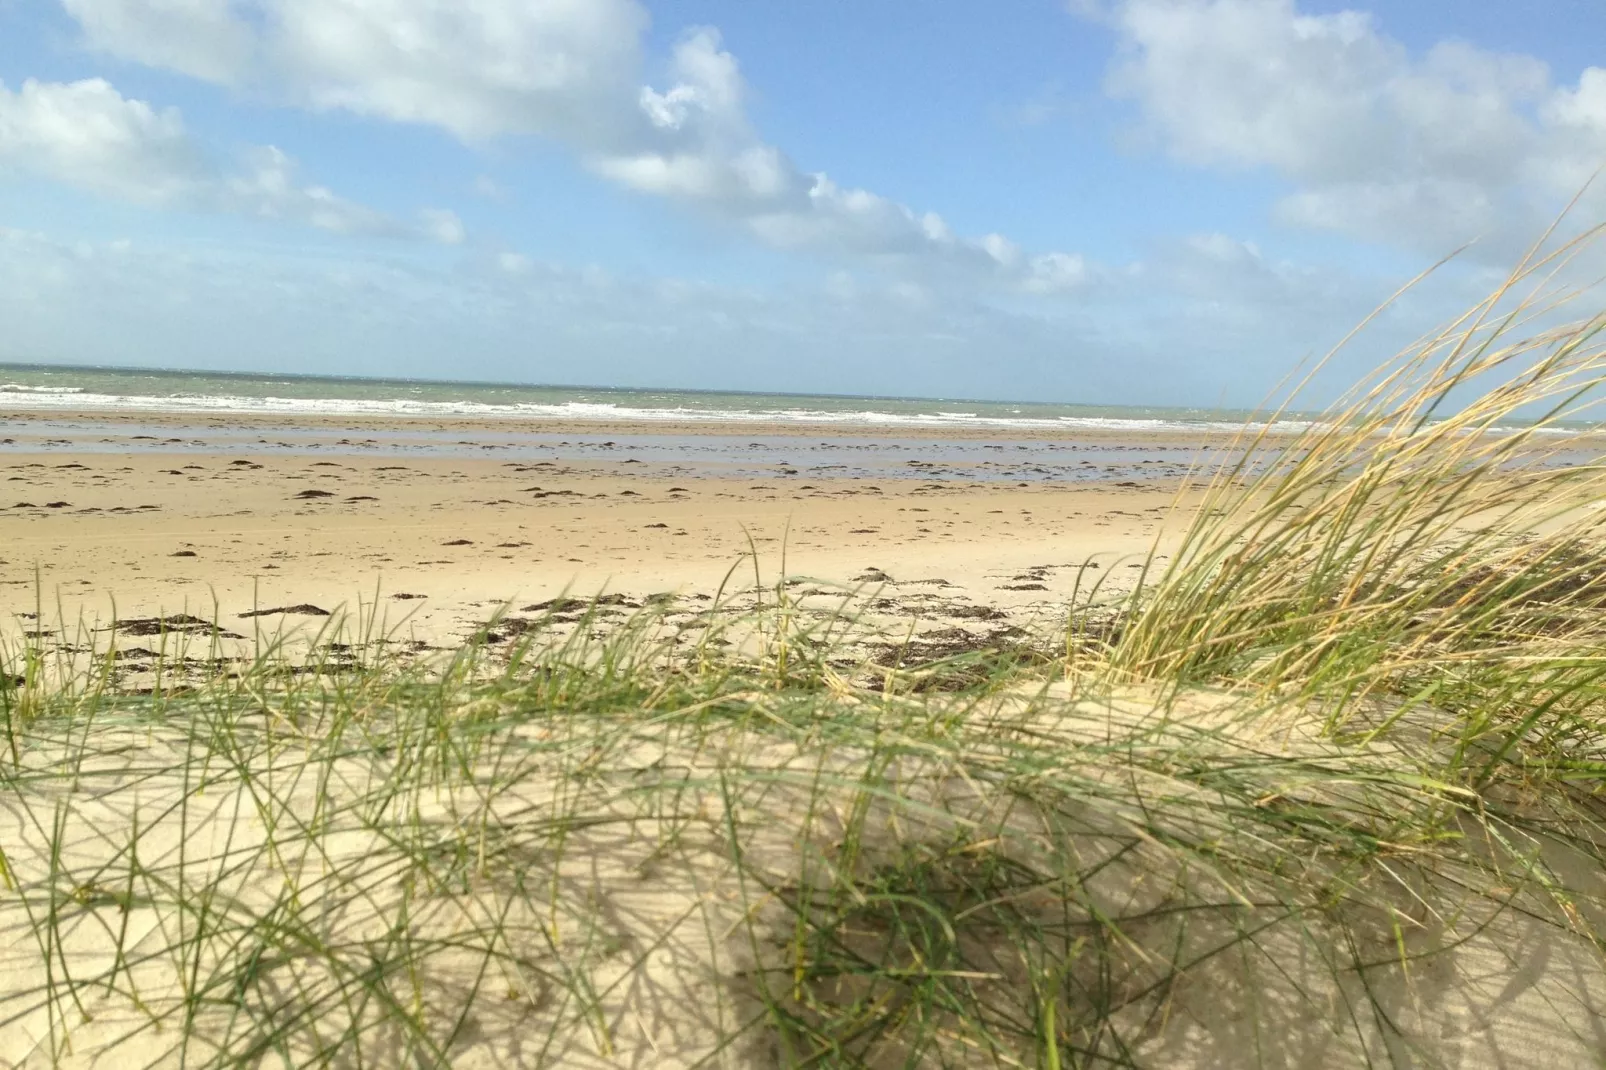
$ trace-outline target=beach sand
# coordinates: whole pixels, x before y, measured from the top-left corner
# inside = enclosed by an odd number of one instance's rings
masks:
[[[688,428],[573,442],[573,427],[475,425],[452,429],[446,450],[435,421],[301,422],[233,420],[227,430],[167,420],[155,435],[148,414],[132,425],[95,413],[75,421],[56,415],[48,428],[10,421],[0,456],[0,605],[7,630],[40,630],[36,621],[91,624],[186,613],[227,624],[252,611],[289,607],[372,612],[426,642],[461,640],[500,607],[598,593],[710,595],[735,585],[772,584],[785,575],[939,601],[996,607],[1016,618],[1061,613],[1078,581],[1124,588],[1173,507],[1187,460],[1200,444],[1147,438],[1054,444],[1067,452],[1062,473],[1042,468],[1039,453],[1015,463],[1041,471],[1016,471],[943,453],[943,438],[868,446],[864,430],[746,428],[735,456],[727,427],[701,437]],[[1022,447],[1020,436],[965,433],[965,441],[988,458]],[[1112,450],[1132,450],[1130,464],[1093,464],[1082,447],[1108,462]]]

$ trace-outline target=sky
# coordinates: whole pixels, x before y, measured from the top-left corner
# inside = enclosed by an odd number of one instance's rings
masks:
[[[1408,279],[1458,249],[1456,260],[1393,304],[1328,367],[1317,387],[1331,390],[1489,291],[1606,161],[1606,5],[1596,0],[1380,0],[1355,6],[1321,0],[813,0],[805,5],[723,0],[0,0],[0,360],[596,385],[1204,406],[1257,404],[1294,369],[1322,355]],[[1591,188],[1567,226],[1606,220],[1606,193]]]

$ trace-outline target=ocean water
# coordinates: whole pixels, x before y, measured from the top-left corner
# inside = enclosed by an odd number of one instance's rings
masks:
[[[0,364],[0,410],[68,411],[105,410],[160,412],[355,415],[509,417],[652,424],[698,422],[739,424],[798,423],[887,429],[951,427],[985,429],[1235,430],[1251,415],[1244,411],[881,397],[821,396],[700,391],[637,390],[488,383],[247,374]],[[1304,425],[1298,418],[1283,421],[1291,429]]]

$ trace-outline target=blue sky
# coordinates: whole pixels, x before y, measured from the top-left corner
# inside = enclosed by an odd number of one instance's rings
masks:
[[[0,359],[597,384],[1205,405],[1254,403],[1299,361],[1321,353],[1401,282],[1461,243],[1477,242],[1457,263],[1391,311],[1332,368],[1330,387],[1482,294],[1606,158],[1606,6],[1583,0],[1392,0],[1359,7],[1314,0],[1024,0],[914,5],[910,0],[820,0],[807,4],[672,0],[0,0]],[[1592,197],[1578,222],[1606,215],[1606,199]]]

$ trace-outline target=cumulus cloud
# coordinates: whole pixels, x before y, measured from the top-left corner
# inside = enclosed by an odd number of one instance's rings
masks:
[[[425,0],[61,0],[92,47],[117,56],[225,85],[269,89],[311,106],[443,127],[469,141],[509,132],[564,134],[590,127],[608,111],[626,112],[619,90],[630,85],[639,64],[638,41],[649,20],[636,0],[455,0],[450,4]]]
[[[80,24],[90,45],[138,62],[213,81],[229,83],[250,67],[254,45],[252,32],[228,0],[61,0],[64,8]]]
[[[1104,13],[1121,39],[1121,53],[1108,76],[1109,91],[1138,105],[1146,131],[1179,160],[1202,166],[1269,169],[1297,185],[1276,211],[1287,222],[1438,252],[1478,237],[1500,258],[1521,247],[1606,158],[1606,70],[1590,67],[1575,86],[1558,85],[1546,65],[1530,56],[1491,52],[1460,42],[1442,42],[1418,57],[1384,32],[1373,17],[1353,10],[1323,15],[1302,15],[1291,0],[1125,0]]]
[[[451,4],[416,0],[263,0],[238,6],[256,16],[258,75],[317,106],[442,127],[472,141],[510,132],[596,137],[610,135],[620,87],[628,85],[639,63],[637,42],[649,23],[645,11],[632,0],[455,0]],[[133,8],[140,0],[95,0]]]
[[[0,171],[13,170],[142,205],[226,213],[295,222],[339,233],[406,234],[413,232],[383,214],[340,197],[324,187],[300,183],[296,162],[273,145],[249,150],[238,168],[228,173],[215,167],[189,134],[177,109],[157,110],[145,101],[126,98],[102,78],[70,83],[27,81],[15,92],[0,83]],[[416,233],[454,244],[464,239],[462,224],[449,212],[427,212]]]
[[[874,192],[841,186],[824,173],[806,173],[776,147],[766,143],[752,130],[745,107],[747,89],[736,58],[724,49],[718,31],[706,27],[686,34],[676,45],[669,68],[671,83],[667,89],[642,88],[637,103],[648,124],[638,146],[627,152],[590,152],[587,157],[593,169],[617,182],[642,191],[680,199],[735,220],[769,245],[892,262],[916,273],[957,276],[1040,293],[1075,290],[1088,276],[1081,258],[1055,252],[1028,259],[1000,235],[971,239],[958,237],[937,213],[917,211]],[[1083,270],[1065,270],[1073,262]]]
[[[961,239],[935,214],[917,212],[881,195],[840,185],[824,174],[805,171],[753,129],[746,108],[747,87],[738,63],[713,28],[696,28],[680,37],[667,61],[665,85],[647,85],[640,42],[650,21],[640,0],[258,0],[63,0],[93,47],[137,61],[316,109],[335,109],[400,122],[432,125],[473,144],[504,135],[542,135],[565,143],[598,175],[640,193],[676,200],[738,225],[766,243],[844,258],[873,258],[915,273],[963,274],[972,282],[1042,293],[1073,289],[1086,273],[1067,270],[1070,254],[999,259],[994,239]],[[233,57],[227,65],[212,61],[214,53]]]
[[[189,137],[175,108],[158,111],[143,101],[125,99],[104,80],[93,79],[67,84],[27,81],[15,92],[0,84],[0,167],[13,168],[114,197],[145,204],[157,204],[194,197],[210,185],[206,166]]]

